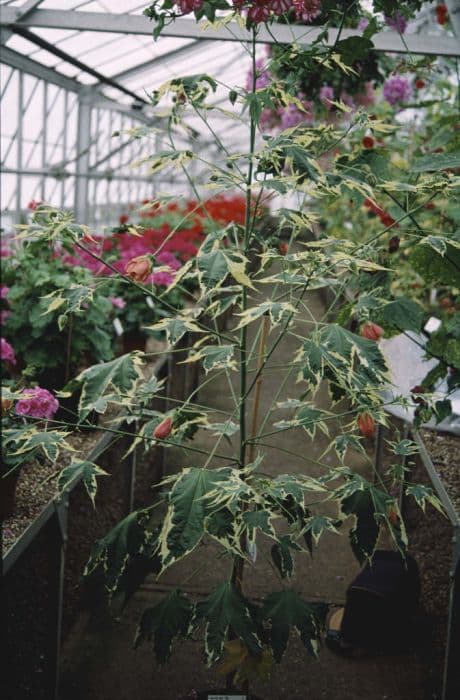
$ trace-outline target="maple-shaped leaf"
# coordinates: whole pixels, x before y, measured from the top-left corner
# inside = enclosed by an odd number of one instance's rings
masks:
[[[280,663],[286,650],[291,630],[295,629],[309,653],[316,657],[320,634],[327,606],[320,604],[314,604],[306,602],[294,591],[287,588],[282,591],[269,594],[263,604],[261,615],[270,625],[269,634],[269,643],[272,648],[275,661]]]
[[[146,639],[153,639],[156,658],[161,663],[167,661],[170,656],[174,640],[179,637],[186,637],[189,631],[193,613],[193,605],[180,591],[176,589],[164,597],[160,602],[144,611],[137,631],[134,644],[136,648]]]
[[[246,599],[242,596],[231,582],[226,582],[216,587],[204,601],[197,603],[195,622],[205,621],[205,648],[207,660],[209,665],[221,658],[230,627],[241,642],[248,648],[251,653],[257,655],[262,652],[262,645],[257,632],[257,625],[250,605]]]
[[[97,477],[108,475],[107,472],[97,465],[92,462],[83,460],[73,461],[72,462],[60,472],[58,479],[58,489],[62,490],[69,486],[72,482],[82,480],[82,481],[94,507],[95,505],[95,498],[97,490]]]
[[[75,381],[82,386],[82,391],[79,406],[80,420],[84,420],[92,410],[103,414],[107,408],[109,401],[121,404],[129,400],[134,396],[138,384],[143,377],[142,367],[143,363],[138,353],[130,353],[119,357],[111,361],[94,365],[85,370],[78,375]]]
[[[231,469],[213,469],[195,468],[186,468],[176,477],[173,485],[168,495],[168,509],[164,519],[160,539],[163,568],[167,567],[195,549],[205,533],[205,519],[210,513],[210,507],[207,499],[211,497],[218,485],[229,478]]]
[[[147,514],[142,511],[134,511],[121,521],[106,535],[95,542],[85,569],[85,575],[89,575],[97,568],[101,567],[104,573],[106,589],[112,594],[116,589],[120,578],[124,572],[130,558],[142,551],[145,544],[148,540],[148,532],[146,528]]]

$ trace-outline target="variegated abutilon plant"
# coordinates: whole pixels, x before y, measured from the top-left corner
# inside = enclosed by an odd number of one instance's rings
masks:
[[[205,538],[213,538],[228,565],[226,578],[198,603],[178,587],[144,612],[135,643],[152,638],[158,661],[167,661],[177,640],[203,634],[205,659],[210,666],[223,658],[229,684],[246,681],[251,670],[265,670],[283,658],[291,631],[296,630],[309,653],[317,654],[325,607],[308,602],[290,584],[295,557],[310,556],[322,535],[348,527],[351,548],[361,564],[372,556],[383,528],[404,557],[408,545],[405,528],[392,487],[398,486],[421,505],[440,506],[430,489],[407,481],[407,471],[394,463],[386,475],[372,483],[346,464],[351,451],[365,453],[362,440],[387,421],[380,389],[388,382],[387,366],[378,344],[382,328],[373,322],[370,289],[388,273],[391,260],[382,265],[381,250],[387,250],[396,225],[409,246],[459,249],[458,237],[416,227],[418,213],[435,197],[458,198],[458,177],[435,166],[408,172],[397,182],[356,138],[350,147],[349,135],[365,132],[376,138],[396,132],[398,127],[336,101],[333,107],[347,118],[315,125],[301,122],[274,135],[261,134],[260,121],[264,109],[293,105],[302,112],[305,106],[278,81],[258,85],[257,45],[260,26],[278,19],[328,22],[339,27],[337,43],[328,49],[323,34],[307,48],[287,46],[286,51],[304,52],[305,62],[326,64],[334,71],[350,72],[354,58],[350,42],[340,42],[340,29],[359,3],[278,0],[228,3],[221,0],[166,0],[152,4],[145,12],[156,22],[154,33],[158,37],[165,24],[188,12],[226,25],[232,17],[248,27],[250,40],[246,45],[252,65],[250,86],[227,89],[231,111],[213,107],[210,101],[220,79],[203,74],[172,79],[152,95],[153,105],[170,104],[165,148],[146,159],[153,174],[177,168],[185,174],[199,201],[199,188],[190,166],[201,165],[200,181],[213,190],[243,192],[246,199],[245,225],[210,225],[196,257],[184,264],[168,289],[195,289],[193,304],[177,312],[154,289],[142,288],[163,311],[165,317],[150,328],[163,331],[171,352],[188,332],[198,339],[189,349],[188,363],[199,363],[204,373],[199,389],[226,375],[233,406],[220,424],[209,421],[213,408],[196,403],[197,390],[164,414],[149,409],[149,401],[162,390],[162,381],[144,378],[142,354],[133,353],[87,368],[74,380],[81,388],[80,421],[94,410],[103,413],[111,402],[125,407],[127,421],[138,427],[133,446],[179,446],[188,460],[182,469],[164,479],[161,494],[152,506],[132,513],[95,545],[86,572],[103,571],[109,595],[122,594],[127,600],[147,575],[160,576],[195,550]],[[325,198],[345,198],[357,204],[379,201],[382,192],[398,193],[401,203],[396,216],[369,235],[363,229],[359,238],[312,236],[318,222],[314,203]],[[321,476],[286,473],[271,477],[264,473],[265,436],[284,433],[314,438],[317,431],[329,436],[328,461],[320,461]],[[89,232],[66,214],[42,207],[25,233],[29,237],[64,240],[83,249]],[[281,585],[256,603],[245,595],[245,569],[255,566],[253,554],[257,541],[270,540],[272,563]],[[176,127],[187,124],[188,115],[198,116],[224,156],[221,162],[207,162],[200,147],[176,148]],[[287,338],[298,346],[282,373],[269,412],[259,416],[261,383],[271,357]],[[248,149],[231,153],[207,119],[210,109],[218,109],[229,119],[246,125]],[[379,301],[402,330],[422,323],[424,311],[390,297]],[[362,330],[333,318],[358,280],[366,280],[367,291],[351,302],[359,308]],[[123,280],[138,286],[151,271],[157,251],[129,262]],[[308,307],[308,292],[324,288],[333,292],[328,316],[315,321]],[[272,416],[288,378],[297,374],[299,392],[282,403],[292,417],[273,423]],[[190,440],[200,430],[211,429],[217,439],[200,467],[194,461],[203,451]],[[296,195],[300,206],[272,208],[269,221],[262,217],[261,208],[271,195]],[[375,1],[375,9],[408,15],[422,3]],[[396,459],[414,454],[414,442],[398,438],[390,444]],[[319,386],[328,385],[332,411],[319,408],[315,399]],[[303,334],[293,323],[303,313],[307,314],[312,331]],[[225,329],[220,320],[231,307],[235,324]],[[235,452],[228,456],[221,447],[230,436]],[[149,130],[143,126],[135,135],[147,138]],[[337,504],[337,517],[331,517],[330,503]],[[65,309],[68,292],[58,297]],[[256,329],[250,343],[248,329]],[[272,290],[261,302],[264,289]],[[287,231],[289,242],[279,240]],[[238,374],[238,389],[231,381]]]

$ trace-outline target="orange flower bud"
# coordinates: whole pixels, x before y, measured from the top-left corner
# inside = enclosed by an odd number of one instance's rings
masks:
[[[361,327],[360,334],[361,336],[370,340],[378,341],[384,334],[384,329],[379,326],[379,325],[372,322],[367,322]]]
[[[392,525],[396,525],[399,521],[399,517],[397,511],[392,507],[390,507],[388,511],[388,519]]]
[[[374,437],[375,431],[375,424],[374,420],[370,414],[366,413],[363,413],[358,416],[357,420],[357,424],[360,431],[364,436],[369,438]]]
[[[280,242],[279,245],[279,251],[281,255],[285,255],[288,253],[289,247],[288,243],[286,242]]]
[[[129,261],[125,268],[125,274],[135,281],[141,283],[145,281],[151,273],[152,267],[152,263],[149,257],[144,255],[133,258]]]
[[[1,410],[2,416],[6,414],[12,407],[13,405],[13,400],[2,397],[1,400]]]
[[[169,436],[172,430],[172,420],[170,417],[166,417],[154,430],[153,434],[154,438],[159,439],[164,439]]]
[[[363,147],[367,149],[371,149],[374,148],[375,143],[373,138],[370,136],[365,136],[364,138],[363,136],[362,143]]]

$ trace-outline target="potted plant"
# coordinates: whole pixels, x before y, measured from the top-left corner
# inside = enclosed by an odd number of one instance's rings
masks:
[[[453,197],[453,178],[431,170],[410,182],[405,207],[391,222],[380,219],[376,231],[355,241],[342,238],[302,239],[318,220],[315,203],[325,197],[360,197],[375,203],[395,181],[380,173],[378,162],[364,155],[368,145],[361,143],[342,160],[334,160],[335,145],[364,128],[374,139],[396,128],[361,109],[350,115],[347,105],[338,102],[336,108],[349,115],[345,124],[312,124],[309,119],[270,136],[261,124],[263,110],[281,105],[306,112],[301,98],[277,80],[258,86],[257,44],[260,25],[284,15],[284,20],[318,21],[339,24],[338,38],[332,50],[318,40],[303,51],[311,66],[327,61],[334,71],[348,73],[360,54],[367,51],[376,25],[365,35],[342,41],[340,35],[348,7],[336,2],[291,3],[198,1],[157,1],[145,11],[155,20],[155,37],[169,21],[189,12],[214,22],[218,9],[244,20],[250,33],[251,84],[228,91],[229,106],[242,108],[234,120],[247,119],[248,148],[244,153],[227,153],[224,163],[206,162],[202,152],[175,148],[174,126],[191,114],[206,120],[209,100],[219,83],[205,74],[174,78],[152,95],[155,105],[164,97],[171,106],[165,149],[152,154],[149,162],[154,172],[175,165],[185,168],[196,160],[206,167],[201,175],[214,188],[243,191],[245,199],[244,222],[210,227],[197,251],[170,283],[167,292],[189,282],[199,285],[195,308],[176,310],[163,303],[164,318],[151,327],[164,333],[172,351],[188,330],[198,335],[186,361],[201,364],[206,384],[218,373],[227,376],[232,405],[220,422],[213,418],[213,407],[197,404],[195,392],[163,414],[149,410],[147,401],[161,389],[155,380],[146,385],[138,352],[85,369],[75,380],[83,388],[79,405],[81,420],[93,409],[103,412],[110,402],[125,406],[131,421],[139,426],[134,444],[180,446],[187,458],[180,469],[166,478],[152,506],[131,514],[95,545],[86,572],[103,571],[109,593],[128,597],[141,579],[149,574],[158,576],[192,553],[205,538],[213,538],[228,566],[224,579],[199,601],[176,588],[146,610],[140,621],[136,644],[151,638],[158,661],[167,661],[177,640],[201,635],[207,664],[222,663],[229,698],[239,685],[247,698],[249,677],[283,660],[291,631],[297,631],[308,653],[317,654],[326,608],[304,599],[290,584],[296,556],[309,556],[323,535],[348,528],[351,548],[360,562],[371,559],[381,530],[386,529],[395,549],[405,556],[407,539],[397,500],[390,490],[394,480],[421,504],[437,501],[428,489],[407,484],[405,471],[389,474],[376,483],[351,469],[347,459],[352,450],[362,454],[378,423],[387,423],[381,391],[387,380],[387,368],[378,344],[383,329],[370,318],[366,327],[347,328],[348,320],[314,319],[308,305],[310,291],[328,287],[335,292],[330,311],[343,305],[342,290],[366,280],[369,294],[388,269],[377,258],[388,245],[388,232],[394,225],[402,225],[427,205],[434,193]],[[268,476],[264,471],[265,437],[286,432],[313,437],[318,430],[329,437],[330,462],[315,462],[322,472]],[[280,388],[295,369],[298,377],[298,391],[279,403],[280,389],[273,390],[272,404],[265,416],[260,415],[260,388],[273,353],[288,338],[296,343],[296,351],[281,370]],[[257,541],[270,540],[271,563],[282,581],[257,602],[245,594],[245,571],[256,564]],[[85,248],[85,228],[73,223],[65,230],[58,223],[62,215],[54,211],[55,222],[38,224],[30,234],[37,241],[49,240],[57,229],[66,242]],[[299,196],[300,207],[275,206],[271,213],[276,226],[267,240],[258,226],[259,206],[267,193]],[[145,280],[155,267],[154,251],[130,259],[123,273],[136,284]],[[204,453],[191,439],[200,430],[211,430],[216,437],[212,449]],[[221,331],[217,321],[230,304],[236,308],[233,329]],[[315,399],[320,384],[328,387],[332,410],[321,408]],[[402,310],[388,297],[380,304],[391,322]],[[411,441],[397,440],[391,446],[395,454],[413,454]],[[398,9],[408,16],[420,2],[398,2]],[[305,312],[307,330],[294,329],[294,322]],[[162,305],[162,295],[149,288],[153,305]],[[234,435],[231,454],[222,451],[222,443]],[[275,420],[273,412],[280,408],[286,412],[284,420]],[[375,0],[374,9],[387,9],[391,4]],[[412,241],[414,249],[427,243],[416,236]],[[226,150],[217,133],[209,126],[221,150]],[[189,174],[189,181],[199,201],[198,187]],[[328,509],[332,502],[337,506],[335,518]],[[254,329],[254,340],[249,343],[248,328]],[[279,240],[289,229],[289,242]],[[160,503],[163,516],[154,518]]]

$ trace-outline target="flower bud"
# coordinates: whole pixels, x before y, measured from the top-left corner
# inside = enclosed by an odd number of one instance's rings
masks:
[[[154,438],[161,440],[167,438],[170,434],[172,430],[172,421],[171,417],[166,417],[160,424],[155,427],[153,434]]]
[[[367,339],[377,341],[384,335],[384,329],[377,324],[371,322],[367,322],[361,327],[360,334],[361,336]]]
[[[148,255],[142,255],[132,259],[126,264],[125,271],[126,275],[135,281],[142,283],[148,278],[152,270],[152,263]]]
[[[366,413],[361,413],[357,419],[357,424],[360,431],[364,436],[370,438],[374,437],[375,431],[375,423],[373,418],[370,414]]]

